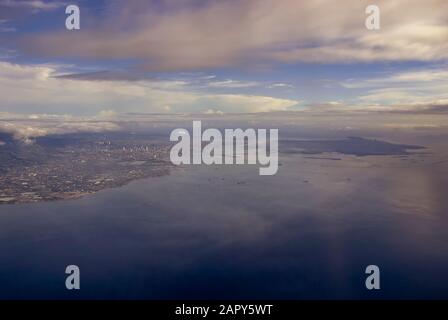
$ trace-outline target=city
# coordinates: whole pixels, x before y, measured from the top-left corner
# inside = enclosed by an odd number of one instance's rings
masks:
[[[152,141],[142,140],[134,135],[130,136],[123,135],[113,141],[107,140],[102,136],[84,134],[82,137],[61,136],[38,139],[31,145],[26,145],[11,140],[7,143],[3,142],[0,182],[0,203],[17,203],[76,198],[108,188],[120,186],[136,179],[152,176],[161,176],[169,173],[169,145]]]

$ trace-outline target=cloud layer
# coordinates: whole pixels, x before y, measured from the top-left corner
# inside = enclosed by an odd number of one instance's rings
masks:
[[[33,138],[54,134],[62,134],[84,132],[95,132],[116,131],[120,130],[120,126],[118,124],[111,122],[88,120],[72,119],[68,121],[61,119],[56,119],[53,117],[52,121],[32,120],[30,119],[26,120],[24,119],[12,121],[6,121],[0,120],[0,132],[11,134],[14,139],[29,144],[33,142]]]
[[[105,110],[121,113],[137,112],[154,113],[181,112],[203,112],[209,110],[225,113],[266,112],[287,110],[296,105],[299,101],[264,96],[241,94],[218,94],[195,91],[185,86],[187,82],[163,80],[140,80],[136,81],[106,80],[86,80],[81,78],[61,77],[60,72],[63,67],[55,65],[21,65],[4,62],[0,62],[0,82],[1,110],[18,113],[36,113],[90,115],[95,115]]]
[[[381,9],[381,30],[371,32],[365,28],[365,8],[372,3],[366,0],[331,1],[327,0],[158,0],[106,1],[99,6],[81,1],[81,31],[67,31],[63,23],[65,2],[38,0],[0,0],[0,61],[0,111],[27,114],[46,114],[113,117],[125,113],[197,113],[213,115],[300,110],[383,110],[441,112],[448,101],[448,68],[444,63],[448,57],[448,0],[379,0],[374,3]]]
[[[381,31],[368,31],[363,24],[366,18],[365,9],[371,1],[349,0],[344,1],[314,0],[306,1],[286,0],[172,1],[110,1],[104,15],[94,19],[85,11],[83,26],[79,32],[68,32],[64,31],[39,33],[19,38],[20,47],[29,53],[52,57],[79,57],[91,59],[136,59],[148,70],[166,71],[171,70],[191,70],[227,67],[253,67],[278,62],[284,63],[305,62],[401,61],[406,60],[430,61],[448,58],[448,26],[447,22],[448,2],[444,0],[378,0],[374,2],[381,10]]]

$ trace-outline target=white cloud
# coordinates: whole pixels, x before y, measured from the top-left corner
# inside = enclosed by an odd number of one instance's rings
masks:
[[[286,83],[274,83],[266,87],[273,89],[271,88],[290,88],[288,89],[294,88],[294,86],[290,84]]]
[[[227,79],[229,80],[217,81],[210,82],[209,81],[208,86],[214,88],[244,88],[258,86],[259,84],[258,82],[252,81],[243,81],[233,80]]]
[[[399,105],[415,106],[433,104],[439,101],[446,101],[448,98],[448,66],[444,65],[439,65],[438,67],[434,67],[422,69],[414,69],[403,71],[384,73],[375,77],[366,79],[350,79],[339,84],[346,89],[359,91],[358,97],[356,101],[361,104],[390,106],[388,107],[392,109]]]
[[[221,110],[208,109],[202,113],[205,113],[203,114],[214,115],[224,115],[224,112],[220,111]]]
[[[27,144],[33,143],[33,138],[40,137],[52,134],[62,134],[82,132],[93,132],[116,131],[122,129],[118,124],[111,122],[81,119],[73,119],[68,122],[63,120],[63,118],[52,117],[52,121],[44,121],[35,119],[31,120],[21,119],[22,120],[8,121],[0,120],[0,132],[10,133],[14,139],[21,141]]]
[[[41,11],[53,10],[66,5],[66,3],[65,2],[53,1],[29,0],[1,0],[0,2],[0,6],[8,7],[13,8],[17,8],[32,9],[34,12],[43,10]]]
[[[151,81],[147,80],[135,81],[94,81],[55,77],[59,73],[58,66],[44,65],[18,65],[0,61],[0,95],[2,99],[2,110],[7,112],[39,114],[43,113],[54,114],[95,115],[107,109],[108,113],[145,112],[163,113],[168,112],[200,112],[210,109],[220,110],[224,112],[260,112],[285,110],[297,104],[299,101],[264,96],[237,94],[214,94],[189,91],[182,81]]]
[[[13,32],[17,31],[15,27],[8,25],[9,21],[10,20],[4,19],[0,19],[0,32]]]

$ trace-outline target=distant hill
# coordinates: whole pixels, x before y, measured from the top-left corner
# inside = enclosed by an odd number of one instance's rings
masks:
[[[379,155],[405,155],[410,154],[408,150],[415,150],[426,149],[422,146],[412,145],[396,144],[379,140],[362,138],[363,137],[349,137],[345,139],[331,140],[282,140],[279,142],[280,148],[280,152],[289,153],[316,154],[331,152],[360,156]]]

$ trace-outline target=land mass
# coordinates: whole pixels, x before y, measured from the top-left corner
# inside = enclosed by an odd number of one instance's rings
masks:
[[[136,179],[165,175],[169,174],[172,167],[169,157],[171,145],[164,137],[158,138],[148,134],[122,133],[84,133],[47,136],[35,139],[32,144],[21,142],[4,133],[0,133],[0,200],[0,204],[46,201],[78,198],[104,189],[122,186]],[[359,156],[378,155],[406,156],[411,154],[410,150],[414,151],[424,149],[422,146],[396,144],[383,141],[354,137],[350,137],[346,139],[332,140],[279,140],[279,151],[285,153],[298,153],[308,155],[307,159],[343,160],[337,157],[315,156],[319,154],[330,153],[347,154]]]
[[[335,153],[360,156],[371,156],[406,155],[415,154],[410,152],[411,150],[415,151],[425,149],[423,146],[413,145],[397,144],[374,139],[368,139],[360,137],[349,137],[345,139],[329,140],[281,140],[279,143],[280,152],[287,153],[297,153],[311,155],[326,153]]]
[[[0,203],[20,203],[78,198],[84,195],[91,194],[107,188],[122,186],[136,179],[154,176],[161,176],[169,174],[171,166],[169,159],[169,145],[146,136],[131,134],[100,134],[84,134],[49,136],[36,139],[32,145],[18,142],[3,133],[0,138],[3,143],[0,147]]]

